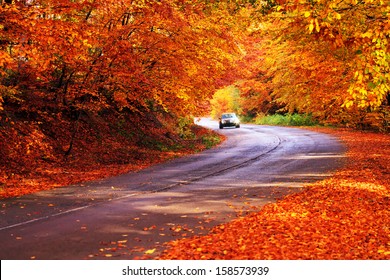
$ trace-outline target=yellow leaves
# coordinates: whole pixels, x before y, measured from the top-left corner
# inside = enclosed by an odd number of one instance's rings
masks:
[[[157,248],[152,248],[154,249],[150,249],[146,251],[145,250],[145,254],[151,254],[155,253],[156,249]]]
[[[297,215],[297,213],[293,213],[295,212],[291,213],[291,217],[296,217]]]
[[[348,109],[352,107],[354,105],[354,101],[352,100],[348,100],[344,102],[342,106]]]
[[[350,101],[354,101],[359,108],[365,109],[369,107],[372,109],[376,109],[380,107],[385,99],[389,89],[390,77],[388,74],[390,70],[389,58],[387,48],[383,42],[387,38],[381,39],[376,36],[382,36],[370,30],[360,35],[362,39],[370,39],[363,41],[364,43],[359,51],[359,59],[365,62],[362,67],[359,63],[358,65],[359,69],[354,72],[354,80],[349,87],[348,92],[350,95]],[[346,108],[350,107],[345,104]]]
[[[223,112],[234,111],[236,111],[239,98],[239,89],[234,86],[229,86],[219,90],[214,94],[213,98],[210,103],[211,103],[211,107],[212,111],[211,114],[214,118],[218,118]]]
[[[386,250],[381,249],[377,251],[379,252],[377,253],[381,254],[386,255],[384,256],[390,255],[390,251],[386,251]]]
[[[363,78],[363,75],[361,71],[357,70],[354,75],[354,77],[356,80],[360,80],[360,82]]]
[[[179,99],[185,100],[189,100],[190,98],[190,97],[187,90],[185,89],[179,89],[176,94]]]
[[[372,31],[368,31],[364,33],[360,36],[363,38],[372,38],[373,34]]]
[[[132,5],[135,7],[140,8],[142,8],[146,7],[147,3],[147,1],[143,0],[134,0],[133,2],[132,0]]]
[[[303,218],[307,217],[310,213],[307,211],[303,211],[302,213],[292,212],[290,214],[291,217],[296,218]]]
[[[311,40],[325,41],[329,42],[329,51],[333,47],[338,49],[342,48],[347,51],[341,56],[335,52],[336,59],[342,58],[347,64],[352,73],[356,72],[354,81],[347,77],[341,82],[345,85],[345,89],[336,94],[340,97],[340,105],[344,103],[343,108],[353,109],[357,112],[363,110],[381,110],[381,105],[386,104],[386,96],[389,91],[388,87],[390,80],[387,75],[390,71],[389,50],[389,42],[388,35],[390,31],[390,25],[382,21],[367,21],[362,25],[361,18],[365,17],[367,10],[373,16],[377,18],[381,18],[390,12],[389,6],[385,4],[385,1],[375,1],[375,6],[368,2],[352,1],[327,1],[313,2],[309,7],[307,1],[302,1],[292,12],[293,15],[300,14],[299,18],[295,23],[305,27],[309,34],[315,34]],[[355,5],[353,13],[347,6],[351,4]],[[348,52],[358,54],[355,56],[349,56]],[[369,73],[365,72],[365,68],[370,68]],[[349,110],[349,114],[353,114],[354,110]],[[312,78],[318,76],[314,74]],[[282,76],[282,80],[286,76]]]
[[[309,33],[312,33],[314,29],[315,29],[317,33],[320,32],[320,26],[317,18],[313,19],[311,19],[309,26],[308,24]]]
[[[315,20],[315,27],[317,32],[320,32],[320,27],[317,17]]]
[[[90,44],[88,39],[83,39],[85,40],[82,40],[83,45],[89,48],[92,48],[92,45]]]
[[[314,22],[312,19],[308,27],[309,31],[309,33],[312,33],[314,29]]]

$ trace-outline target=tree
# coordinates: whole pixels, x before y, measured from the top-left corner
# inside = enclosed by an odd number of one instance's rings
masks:
[[[222,113],[229,112],[234,112],[240,115],[241,111],[239,103],[240,95],[239,89],[234,86],[229,86],[218,90],[214,95],[211,101],[211,116],[216,119],[220,117]]]
[[[258,110],[264,112],[268,108],[262,108],[264,101],[271,102],[289,112],[311,113],[325,122],[342,123],[355,126],[370,125],[385,130],[389,120],[388,98],[389,92],[388,79],[389,65],[388,28],[389,6],[387,1],[320,1],[276,1],[280,4],[265,16],[259,11],[255,16],[252,24],[248,30],[252,36],[260,39],[253,45],[263,52],[251,61],[258,66],[252,72],[252,89],[246,89],[250,94],[243,102],[253,108],[253,102],[258,96]]]
[[[92,115],[104,111],[127,111],[135,114],[144,115],[164,112],[180,117],[201,114],[205,109],[205,103],[221,84],[221,79],[239,52],[233,35],[226,24],[220,24],[220,18],[232,18],[228,11],[209,8],[202,0],[195,4],[191,1],[140,1],[108,1],[94,0],[60,1],[43,0],[31,2],[17,1],[11,5],[2,5],[1,10],[0,27],[2,31],[0,46],[0,77],[1,81],[0,108],[15,106],[26,115],[40,121],[49,113],[64,114],[72,118],[74,123],[71,144],[76,133],[81,115]]]

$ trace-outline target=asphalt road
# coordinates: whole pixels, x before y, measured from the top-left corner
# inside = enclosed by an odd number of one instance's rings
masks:
[[[240,129],[228,128],[219,131],[229,138],[218,147],[198,154],[184,157],[137,172],[103,180],[41,192],[15,199],[2,200],[0,227],[0,260],[11,259],[134,259],[147,256],[154,257],[164,249],[164,242],[197,234],[205,234],[211,227],[231,220],[250,211],[256,211],[263,205],[274,201],[289,193],[299,191],[304,183],[311,182],[322,179],[343,164],[344,147],[334,138],[328,135],[301,129],[250,125],[241,125]],[[217,123],[203,118],[199,124],[215,129],[219,127]]]

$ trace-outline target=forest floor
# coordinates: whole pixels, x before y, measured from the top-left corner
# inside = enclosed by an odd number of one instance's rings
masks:
[[[390,259],[390,135],[341,129],[316,128],[315,130],[337,136],[347,147],[347,164],[328,179],[307,185],[302,192],[289,195],[274,203],[268,204],[256,212],[213,228],[208,235],[189,238],[170,242],[167,249],[158,259],[166,259],[288,259],[357,259],[361,260],[374,259]]]

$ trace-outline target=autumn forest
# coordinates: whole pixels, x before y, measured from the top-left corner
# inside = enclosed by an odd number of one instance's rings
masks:
[[[390,259],[389,225],[390,171],[390,1],[384,0],[79,0],[0,0],[0,195],[3,218],[8,212],[27,213],[25,219],[33,219],[55,208],[54,202],[45,203],[32,196],[43,212],[34,211],[18,201],[31,193],[72,185],[79,189],[91,181],[137,171],[158,163],[214,147],[232,135],[245,137],[249,122],[260,124],[267,117],[279,116],[292,118],[298,116],[314,126],[304,128],[324,135],[328,134],[343,147],[342,154],[298,154],[293,157],[331,158],[343,164],[328,177],[323,176],[278,200],[262,207],[250,204],[247,196],[233,193],[250,211],[241,210],[232,221],[209,228],[204,224],[196,224],[209,233],[192,236],[185,226],[158,228],[149,223],[141,233],[158,232],[159,236],[175,236],[166,247],[154,244],[152,248],[136,248],[142,259]],[[133,240],[127,234],[137,222],[149,222],[148,218],[133,217],[126,221],[126,234],[105,243],[99,238],[99,250],[85,253],[88,258],[127,257]],[[240,116],[243,127],[239,129],[210,130],[194,124],[198,117],[218,117],[223,111],[234,111]],[[23,235],[7,234],[8,225],[3,228],[3,244],[8,242],[25,250],[22,242],[31,234],[26,230]],[[89,228],[78,222],[75,226],[84,234]],[[284,166],[276,158],[275,162],[286,177]],[[257,126],[260,136],[268,127]],[[110,184],[108,197],[117,190]],[[28,258],[39,259],[40,255],[32,254]]]
[[[6,186],[26,176],[25,184],[31,186],[45,184],[34,179],[37,174],[56,181],[63,172],[73,173],[75,178],[57,183],[66,184],[77,181],[77,173],[69,166],[84,171],[90,161],[108,166],[144,163],[151,160],[150,150],[169,152],[167,157],[186,152],[187,145],[203,147],[205,142],[216,141],[209,132],[193,132],[193,117],[208,115],[215,104],[222,110],[237,109],[241,115],[253,119],[262,115],[295,113],[308,115],[319,123],[386,132],[390,121],[390,95],[389,2],[378,0],[268,0],[264,1],[250,0],[213,1],[199,0],[115,0],[2,0],[0,18],[0,185]],[[236,93],[233,102],[230,94],[222,94],[219,101],[212,103],[215,92],[227,92],[233,87]],[[93,168],[89,167],[90,178],[94,178]],[[112,162],[113,154],[117,162]]]

